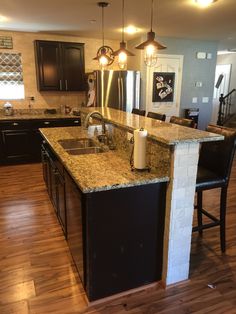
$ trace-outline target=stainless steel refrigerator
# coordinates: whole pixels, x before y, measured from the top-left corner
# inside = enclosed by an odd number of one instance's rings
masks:
[[[131,112],[133,108],[139,108],[140,104],[140,71],[121,71],[105,70],[103,71],[94,71],[95,87],[95,102],[96,106],[100,106],[113,108],[129,112]]]

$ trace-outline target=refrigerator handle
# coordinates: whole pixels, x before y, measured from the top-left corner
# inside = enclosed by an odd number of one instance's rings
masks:
[[[120,78],[118,78],[118,90],[119,104],[119,109],[120,111],[121,103],[121,89]]]
[[[121,80],[121,110],[125,109],[124,108],[124,87],[123,78],[119,79]]]

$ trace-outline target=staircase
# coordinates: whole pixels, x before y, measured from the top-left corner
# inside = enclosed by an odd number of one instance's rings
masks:
[[[236,129],[236,104],[234,103],[236,96],[236,89],[234,89],[225,96],[222,93],[219,99],[220,104],[219,105],[219,109],[218,116],[217,125],[230,127]]]

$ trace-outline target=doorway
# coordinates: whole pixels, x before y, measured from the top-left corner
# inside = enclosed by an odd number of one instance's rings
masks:
[[[147,67],[146,78],[146,112],[156,112],[166,114],[167,119],[165,120],[169,121],[170,117],[174,115],[179,116],[180,107],[181,87],[182,83],[183,61],[183,55],[166,55],[162,54],[158,56],[158,60],[156,66],[152,67]]]
[[[228,94],[229,90],[230,83],[231,69],[231,64],[228,64],[224,65],[216,65],[215,78],[215,82],[214,86],[216,86],[217,82],[219,83],[218,88],[214,87],[213,100],[213,106],[211,122],[212,123],[216,124],[218,118],[219,104],[219,99],[221,94],[225,94],[224,95]]]

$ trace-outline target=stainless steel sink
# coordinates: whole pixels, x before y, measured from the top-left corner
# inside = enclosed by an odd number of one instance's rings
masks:
[[[95,141],[89,138],[83,138],[79,139],[69,139],[59,140],[58,142],[65,150],[68,154],[73,155],[93,154],[100,153],[104,152],[104,149],[98,146]]]
[[[100,147],[88,147],[86,148],[82,148],[66,150],[68,154],[72,155],[76,155],[91,154],[101,153],[105,151]]]
[[[65,150],[69,149],[84,148],[91,147],[95,147],[97,146],[95,142],[92,139],[88,138],[82,138],[80,139],[67,139],[59,140],[58,142]]]

